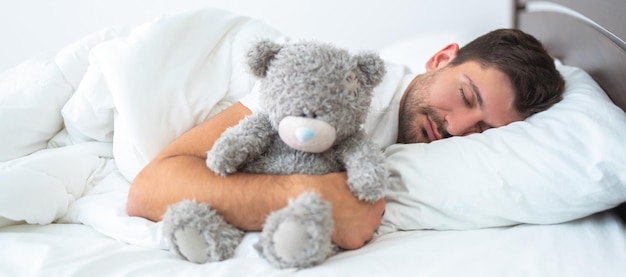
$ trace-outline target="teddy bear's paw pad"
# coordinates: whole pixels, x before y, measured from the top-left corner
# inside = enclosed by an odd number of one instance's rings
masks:
[[[307,258],[311,254],[307,254],[307,250],[311,249],[310,241],[311,239],[307,233],[306,227],[296,222],[291,221],[280,224],[273,236],[274,246],[274,250],[277,256],[287,263],[293,263]]]
[[[333,227],[330,205],[313,193],[305,193],[289,203],[287,207],[271,214],[267,219],[259,242],[256,247],[264,258],[279,268],[303,268],[312,266],[323,261],[332,253],[331,235]]]
[[[184,228],[186,229],[181,229],[175,232],[174,235],[180,254],[187,260],[191,262],[198,263],[203,263],[208,262],[209,258],[206,253],[207,253],[208,246],[204,240],[198,229],[192,228]]]
[[[229,258],[233,256],[236,248],[242,240],[244,235],[243,231],[229,224],[218,214],[206,204],[198,203],[191,201],[182,201],[169,207],[163,218],[163,234],[169,240],[171,251],[179,256],[192,262],[199,263],[219,261]]]
[[[279,268],[306,268],[323,262],[327,257],[333,253],[330,238],[330,233],[316,222],[312,221],[285,221],[278,225],[272,234],[264,234],[265,243],[261,242],[257,246],[263,257]]]

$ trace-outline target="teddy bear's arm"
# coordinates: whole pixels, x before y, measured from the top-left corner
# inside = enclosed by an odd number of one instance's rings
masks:
[[[214,172],[223,176],[236,172],[241,165],[247,162],[255,159],[267,149],[275,132],[272,127],[266,115],[261,113],[248,116],[239,122],[239,123],[223,132],[218,140],[217,139],[212,148],[207,154],[206,165]]]
[[[347,172],[348,178],[347,183],[351,190],[359,199],[371,202],[373,202],[383,197],[386,185],[388,173],[384,155],[378,146],[367,138],[365,134],[352,136],[345,144],[341,152],[341,158]]]

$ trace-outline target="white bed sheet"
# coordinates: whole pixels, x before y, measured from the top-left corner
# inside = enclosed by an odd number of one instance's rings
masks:
[[[250,234],[243,245],[244,251],[239,251],[237,257],[226,261],[199,265],[180,260],[164,250],[130,245],[103,235],[90,227],[78,224],[16,225],[0,228],[0,276],[551,276],[622,276],[626,269],[626,228],[618,217],[608,211],[587,218],[556,225],[523,225],[467,231],[409,231],[393,233],[379,237],[361,249],[342,253],[315,267],[298,271],[294,269],[277,270],[273,268],[252,251],[251,245],[256,239],[256,234]]]

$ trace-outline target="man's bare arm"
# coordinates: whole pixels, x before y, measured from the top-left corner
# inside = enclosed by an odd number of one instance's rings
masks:
[[[352,249],[360,247],[371,238],[373,232],[380,223],[380,217],[385,205],[382,200],[373,205],[359,201],[351,193],[345,183],[346,177],[345,173],[336,173],[319,176],[299,175],[266,175],[237,173],[224,177],[218,176],[208,169],[205,163],[206,153],[224,130],[236,124],[251,112],[244,106],[238,103],[187,132],[173,142],[141,171],[131,185],[127,207],[128,215],[144,217],[154,221],[160,220],[168,206],[184,199],[194,199],[199,202],[210,203],[211,207],[216,210],[230,223],[242,229],[251,231],[260,230],[267,214],[285,206],[290,198],[294,198],[304,191],[315,191],[333,205],[333,217],[335,221],[334,242],[343,248]]]

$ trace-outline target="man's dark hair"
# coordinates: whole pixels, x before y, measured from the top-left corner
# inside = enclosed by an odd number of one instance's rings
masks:
[[[515,93],[514,106],[521,117],[526,118],[531,115],[545,110],[561,100],[565,84],[563,78],[555,67],[553,58],[547,52],[542,44],[533,36],[516,29],[498,29],[477,38],[459,49],[457,56],[449,63],[452,67],[470,61],[478,62],[481,66],[496,68],[508,76]]]

